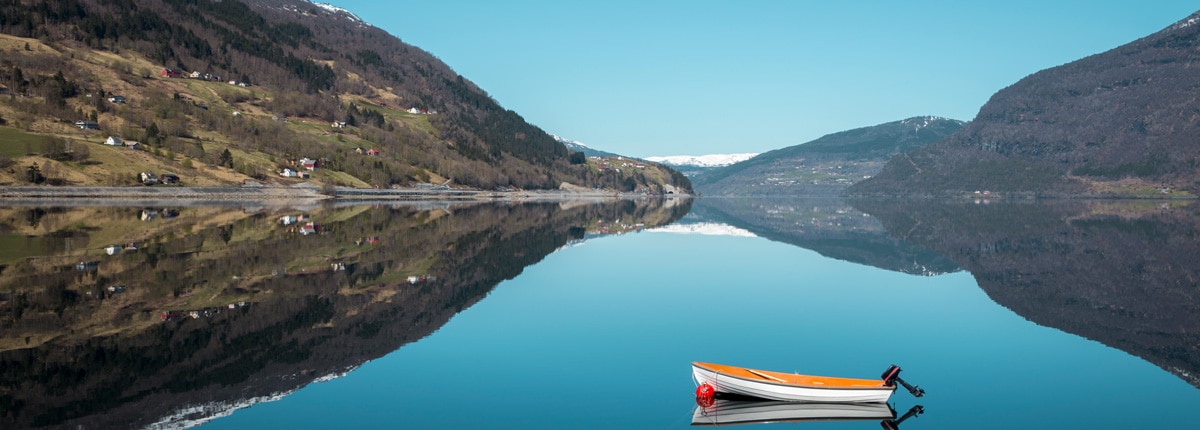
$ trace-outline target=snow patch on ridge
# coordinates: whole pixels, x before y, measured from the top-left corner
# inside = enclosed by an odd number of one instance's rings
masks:
[[[646,157],[647,161],[679,166],[716,167],[721,167],[726,166],[753,158],[758,153],[740,153],[736,154],[715,154],[696,156],[683,155],[679,156],[664,156]]]
[[[1177,30],[1185,28],[1197,23],[1200,22],[1200,16],[1192,16],[1183,20],[1178,22],[1171,27],[1172,30]]]
[[[704,222],[699,223],[683,224],[673,224],[661,227],[645,230],[646,232],[705,235],[716,236],[753,237],[758,237],[757,235],[747,230],[722,223]]]
[[[349,18],[360,23],[364,22],[361,18],[356,15],[348,10],[326,3],[319,3],[310,0],[308,2],[317,7],[334,14],[343,14]]]
[[[567,139],[557,135],[552,135],[553,139],[561,143],[575,145],[580,147],[589,148],[587,145],[581,142]]]

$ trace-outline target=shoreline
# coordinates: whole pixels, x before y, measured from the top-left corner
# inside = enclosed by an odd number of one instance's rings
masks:
[[[315,203],[326,200],[339,202],[376,201],[515,201],[642,198],[647,197],[678,198],[692,198],[686,194],[654,195],[608,192],[591,190],[581,191],[557,190],[495,191],[449,188],[436,189],[414,188],[380,189],[335,188],[333,195],[322,194],[319,189],[311,187],[243,186],[216,187],[144,186],[120,187],[88,186],[21,186],[17,187],[0,187],[0,203],[38,203],[55,202],[60,203],[108,201],[134,202],[159,201],[214,202],[240,202],[249,201],[282,203],[301,202]]]

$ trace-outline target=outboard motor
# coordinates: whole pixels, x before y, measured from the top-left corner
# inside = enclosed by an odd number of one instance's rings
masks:
[[[919,405],[915,405],[908,412],[898,419],[881,421],[881,426],[886,430],[898,430],[901,423],[910,418],[917,416],[924,412],[923,406]]]
[[[894,386],[897,381],[903,386],[915,397],[922,397],[924,393],[924,390],[916,386],[910,385],[899,377],[901,369],[899,366],[892,364],[881,376],[886,386]]]

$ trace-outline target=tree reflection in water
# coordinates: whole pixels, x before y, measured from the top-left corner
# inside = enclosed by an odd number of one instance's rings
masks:
[[[79,426],[105,428],[200,422],[227,411],[297,389],[317,379],[340,374],[430,334],[456,314],[484,298],[493,287],[566,244],[592,234],[612,234],[671,223],[690,211],[691,200],[652,199],[593,202],[455,205],[427,208],[412,206],[324,206],[307,211],[257,210],[223,207],[147,208],[0,208],[0,328],[0,421],[7,427]]]

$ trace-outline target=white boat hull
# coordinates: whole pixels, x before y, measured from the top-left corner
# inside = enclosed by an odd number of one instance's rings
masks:
[[[708,383],[719,393],[727,393],[766,399],[790,402],[852,402],[881,403],[886,402],[895,391],[895,386],[874,388],[826,388],[802,386],[774,382],[769,380],[754,380],[721,374],[693,365],[693,378],[697,385]]]
[[[709,407],[698,406],[693,412],[692,425],[712,425],[812,421],[869,420],[890,420],[895,418],[895,412],[885,403],[812,403],[765,401],[750,401],[718,399]]]

